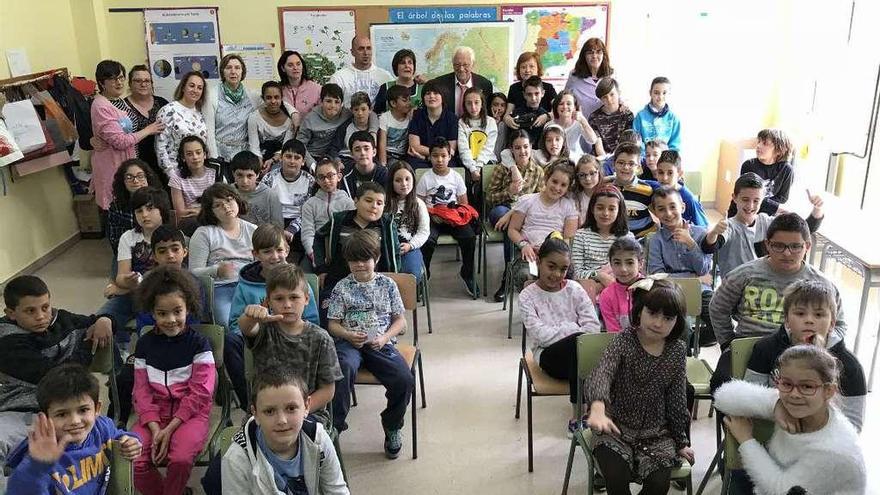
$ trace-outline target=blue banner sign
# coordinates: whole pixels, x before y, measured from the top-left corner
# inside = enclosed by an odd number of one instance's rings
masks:
[[[478,22],[489,22],[498,20],[497,8],[493,7],[415,7],[411,8],[389,8],[389,23],[455,23]]]

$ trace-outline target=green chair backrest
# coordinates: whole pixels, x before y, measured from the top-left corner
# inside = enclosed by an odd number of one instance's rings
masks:
[[[231,426],[223,429],[220,433],[218,439],[218,451],[221,456],[225,453],[231,444],[232,438],[237,432],[241,430],[241,426]]]
[[[702,285],[700,279],[693,277],[688,278],[669,278],[679,285],[684,293],[686,302],[686,312],[687,316],[696,317],[700,315],[702,310]]]
[[[731,377],[738,379],[744,378],[748,362],[755,344],[761,337],[735,338],[731,343]]]
[[[107,491],[108,495],[134,495],[132,462],[124,458],[121,454],[121,449],[119,441],[112,441],[110,461],[110,473],[109,486]]]
[[[308,273],[310,274],[306,274],[306,278],[307,282],[313,293],[316,299],[319,298],[319,280],[318,275],[313,273]],[[316,300],[316,303],[319,307],[320,301]]]
[[[754,345],[761,337],[736,338],[730,343],[731,353],[731,377],[735,379],[742,379],[745,375],[747,367]],[[728,469],[741,469],[742,465],[738,450],[739,445],[731,434],[726,434],[724,447],[726,460],[725,464]],[[774,422],[765,420],[753,420],[754,429],[753,436],[762,444],[768,442],[773,433],[774,429]]]
[[[702,185],[702,173],[699,171],[690,171],[684,173],[684,181],[685,185],[690,192],[699,199],[701,195]]]
[[[587,379],[600,360],[606,348],[615,334],[603,332],[595,334],[584,334],[577,338],[577,351],[578,377],[581,381]]]
[[[114,368],[113,355],[113,344],[102,347],[98,347],[95,353],[92,357],[91,363],[88,370],[94,373],[99,373],[109,375],[113,372]]]

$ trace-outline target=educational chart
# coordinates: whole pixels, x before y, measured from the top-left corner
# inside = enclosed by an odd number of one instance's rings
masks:
[[[355,10],[284,10],[282,15],[283,35],[283,49],[297,51],[303,56],[311,78],[320,84],[324,84],[331,75],[350,62],[351,41],[355,34]]]
[[[234,54],[241,56],[245,63],[247,70],[246,76],[248,80],[264,81],[277,79],[277,74],[276,61],[274,56],[272,43],[264,43],[260,44],[224,44],[222,48],[223,55]]]
[[[170,100],[179,81],[184,74],[191,71],[201,72],[206,79],[219,79],[220,46],[217,9],[213,8],[186,8],[184,9],[145,9],[144,14],[149,65],[153,73],[154,87],[156,93]]]
[[[482,23],[436,24],[392,24],[371,26],[371,34],[375,64],[391,72],[391,63],[394,53],[403,48],[411,49],[417,56],[417,72],[430,79],[452,71],[452,60],[455,49],[459,46],[468,46],[474,49],[476,56],[475,72],[489,79],[495,87],[505,92],[509,85],[513,58],[512,23],[488,22]]]
[[[513,44],[515,54],[533,50],[540,54],[545,76],[544,80],[561,90],[575,64],[582,45],[587,39],[595,37],[605,41],[607,37],[608,17],[608,5],[587,5],[585,6],[506,6],[502,7],[502,20],[514,20]]]

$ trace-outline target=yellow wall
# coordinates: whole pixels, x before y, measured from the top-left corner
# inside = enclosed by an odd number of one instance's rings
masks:
[[[9,195],[0,197],[0,283],[38,259],[76,233],[78,229],[72,209],[72,198],[62,170],[56,168],[19,179],[9,185]],[[81,69],[79,52],[73,26],[70,0],[0,0],[0,78],[10,77],[5,55],[5,48],[25,48],[33,71],[38,71],[65,66],[75,73],[79,73]],[[0,172],[6,174],[9,183],[8,170]]]

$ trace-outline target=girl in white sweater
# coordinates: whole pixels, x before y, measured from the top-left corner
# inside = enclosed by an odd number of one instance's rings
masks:
[[[529,338],[534,359],[548,375],[560,379],[568,379],[570,386],[570,401],[572,405],[572,414],[568,428],[571,433],[579,427],[579,420],[576,416],[577,366],[577,337],[583,333],[599,333],[600,326],[594,306],[579,283],[565,278],[570,265],[570,249],[559,232],[553,232],[541,245],[538,255],[538,280],[525,288],[520,293],[521,312],[526,333]]]
[[[796,485],[810,494],[836,495],[863,494],[866,489],[866,469],[855,428],[831,402],[837,392],[838,362],[826,349],[812,345],[797,345],[786,350],[779,358],[774,378],[776,390],[737,380],[722,385],[715,393],[715,406],[727,415],[725,423],[729,431],[739,443],[739,452],[746,472],[758,495],[785,495]],[[776,419],[776,428],[766,447],[753,438],[752,423],[749,418]]]
[[[393,163],[388,174],[389,179],[386,185],[386,213],[391,214],[396,225],[399,239],[401,258],[400,272],[409,273],[415,276],[417,281],[421,278],[423,259],[420,249],[428,239],[430,232],[430,219],[426,204],[416,196],[414,188],[415,180],[413,169],[407,162],[400,160]]]

